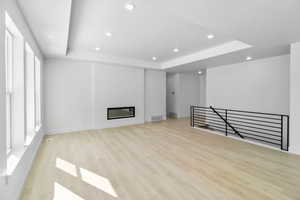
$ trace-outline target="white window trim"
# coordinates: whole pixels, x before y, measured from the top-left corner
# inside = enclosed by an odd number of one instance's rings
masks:
[[[11,150],[5,154],[7,156],[6,163],[6,169],[1,170],[1,176],[8,177],[12,175],[18,164],[29,147],[32,142],[34,141],[42,126],[41,121],[34,127],[33,134],[31,134],[31,137],[26,138],[26,105],[26,79],[24,79],[24,108],[25,115],[24,122],[25,123],[24,132],[17,133],[16,137],[13,130],[11,132],[12,137],[11,138]],[[17,55],[14,51],[12,56],[19,55],[23,55],[23,64],[19,58],[17,63],[20,70],[21,65],[22,63],[24,70],[24,78],[26,74],[25,67],[25,42],[24,38],[13,21],[9,16],[7,12],[5,12],[5,22],[6,26],[5,31],[8,31],[13,38],[13,43],[16,39],[17,44],[13,44],[12,52],[16,48],[22,47],[22,50],[18,48]],[[16,63],[15,62],[16,56],[15,59],[13,57],[12,60],[13,70],[17,70],[15,67]],[[39,59],[35,56],[33,51],[33,58],[38,60],[40,63],[40,71],[41,69],[41,63]],[[14,96],[14,88],[10,95]],[[38,79],[41,81],[41,72]],[[7,146],[7,142],[5,140],[5,146]],[[20,88],[21,82],[18,82]],[[36,109],[36,105],[34,105],[34,110]],[[35,74],[34,72],[34,82],[35,80]],[[39,88],[41,89],[41,82]],[[40,106],[40,113],[41,111],[41,105]],[[15,80],[13,79],[13,85]],[[34,87],[34,92],[36,92]],[[34,99],[36,95],[34,94]],[[39,103],[41,104],[41,99]],[[35,124],[37,122],[34,120]],[[4,149],[7,151],[7,148]],[[10,112],[13,113],[14,111]],[[35,59],[34,62],[35,65]],[[14,77],[14,72],[13,75]],[[35,88],[35,83],[34,86]],[[20,103],[21,99],[19,102]],[[40,115],[41,117],[41,112]],[[13,124],[13,119],[12,122]]]

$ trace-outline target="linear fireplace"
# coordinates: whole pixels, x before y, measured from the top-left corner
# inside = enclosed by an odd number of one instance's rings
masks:
[[[133,106],[131,107],[115,107],[107,108],[107,120],[119,119],[126,118],[134,118],[135,116],[135,107]]]

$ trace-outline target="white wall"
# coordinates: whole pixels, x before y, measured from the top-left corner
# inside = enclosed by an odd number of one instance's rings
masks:
[[[60,132],[91,129],[93,127],[92,102],[92,87],[93,83],[92,76],[92,71],[93,63],[75,62],[60,60],[47,60],[45,63],[45,80],[44,84],[45,114],[45,125],[48,132]]]
[[[5,143],[6,139],[5,130],[5,84],[5,44],[4,40],[5,30],[5,11],[7,11],[15,23],[18,27],[25,39],[30,45],[34,51],[41,61],[43,67],[43,57],[31,33],[15,0],[5,0],[0,2],[0,169],[1,173],[0,182],[0,199],[7,200],[14,200],[18,199],[22,190],[23,184],[30,169],[34,158],[42,139],[44,134],[43,127],[37,135],[31,145],[26,148],[24,154],[18,164],[12,175],[7,177],[7,183],[5,180],[4,171],[6,167],[6,154]]]
[[[175,73],[177,74],[167,74],[166,89],[166,98],[167,104],[166,102],[167,116],[170,117],[179,117],[180,108],[179,105],[180,105],[179,100],[179,90],[180,86],[179,73]]]
[[[207,77],[206,72],[207,74],[206,70],[202,70],[202,73],[199,78],[200,78],[200,101],[199,106],[201,106],[206,107],[207,105],[206,101],[207,99],[207,80],[206,75]]]
[[[296,43],[291,45],[291,56],[290,77],[290,151],[294,153],[300,154],[300,123],[300,77],[300,43]]]
[[[275,57],[225,66],[213,68],[207,70],[207,105],[210,105],[221,108],[227,108],[265,112],[289,114],[289,55],[285,55],[283,56]]]
[[[68,60],[52,59],[46,61],[45,70],[45,90],[46,124],[48,133],[61,133],[82,130],[96,129],[134,124],[144,123],[145,119],[148,121],[151,116],[160,115],[165,116],[165,72],[148,70],[144,74],[144,69],[105,64],[94,62],[74,61]],[[125,106],[136,106],[136,117],[134,118],[111,120],[107,120],[106,116],[108,107],[122,107]]]
[[[145,70],[145,121],[150,122],[152,121],[152,117],[161,116],[165,121],[166,117],[166,72],[163,71]]]
[[[175,113],[178,118],[184,118],[190,116],[190,105],[200,105],[205,104],[205,75],[200,75],[196,72],[192,73],[182,73],[168,74],[167,77],[167,113]]]
[[[179,117],[183,118],[185,117],[189,117],[190,115],[190,106],[193,105],[199,105],[200,101],[200,75],[197,73],[180,73],[180,95],[179,99],[180,105],[180,110]]]
[[[96,129],[110,127],[114,127],[133,124],[137,124],[144,123],[144,69],[125,67],[113,66],[99,63],[95,64],[93,73],[95,82],[94,86],[94,92],[92,92],[95,100],[94,105],[94,113],[95,117],[94,126]],[[123,119],[113,120],[107,120],[106,112],[107,107],[122,107],[124,106],[135,106],[136,117],[134,118]]]

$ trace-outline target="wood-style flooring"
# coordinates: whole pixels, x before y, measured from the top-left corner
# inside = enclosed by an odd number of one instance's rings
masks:
[[[300,156],[293,155],[206,132],[189,127],[189,120],[169,120],[162,122],[98,130],[69,133],[45,137],[26,182],[21,200],[172,200],[300,200]]]

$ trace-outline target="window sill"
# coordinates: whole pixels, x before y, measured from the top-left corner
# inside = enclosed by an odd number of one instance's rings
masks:
[[[25,153],[27,148],[25,147],[19,150],[12,151],[9,155],[7,159],[7,163],[6,176],[11,176],[18,165],[18,164],[22,158],[24,154]]]
[[[25,147],[27,147],[31,144],[35,137],[37,133],[37,132],[34,131],[34,132],[29,133],[27,136],[25,143]]]
[[[4,177],[5,175],[7,180],[9,176],[13,175],[13,174],[15,170],[22,158],[25,153],[34,140],[38,133],[41,128],[41,126],[38,126],[35,131],[30,134],[27,138],[23,147],[18,149],[13,150],[8,154],[7,161],[7,165],[6,172],[4,173]]]

